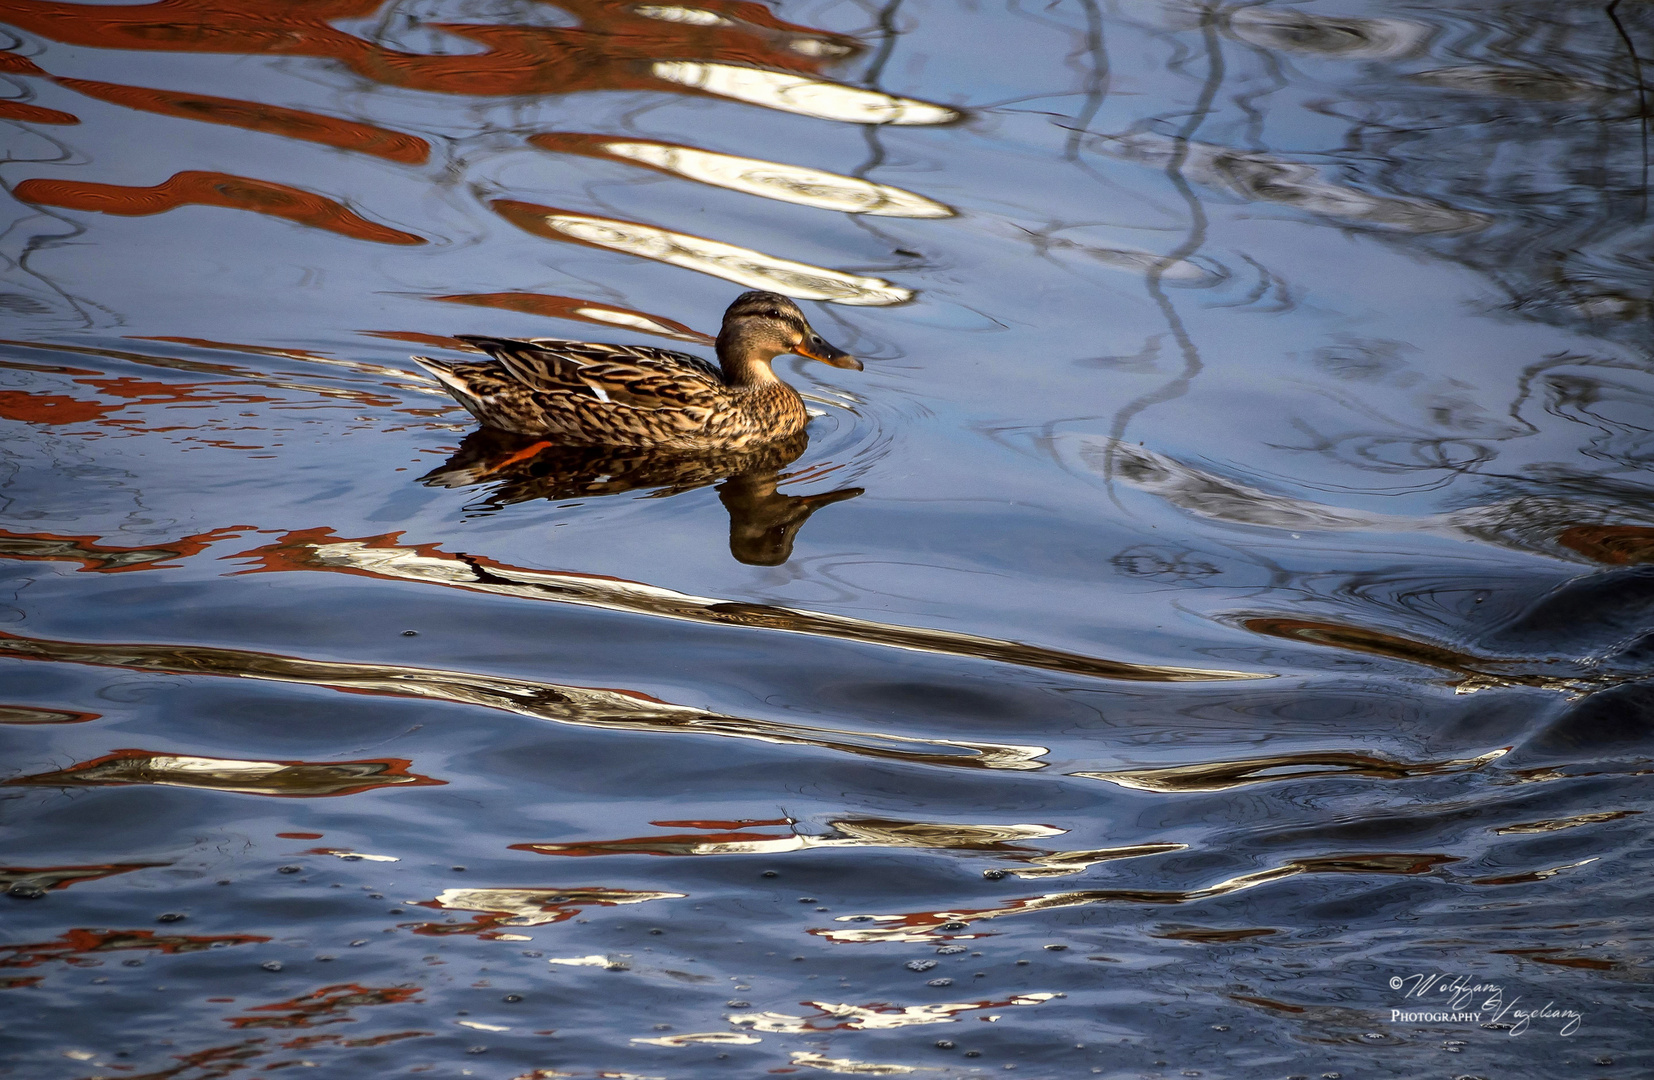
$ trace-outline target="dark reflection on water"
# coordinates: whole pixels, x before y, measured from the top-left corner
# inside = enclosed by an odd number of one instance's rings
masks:
[[[1654,755],[1654,281],[1648,187],[1653,6],[1637,3],[997,4],[581,0],[180,0],[111,4],[13,0],[0,11],[0,105],[9,227],[0,232],[0,780],[3,1067],[23,1077],[456,1076],[1028,1075],[1033,1076],[1647,1076],[1648,782]],[[778,363],[815,413],[807,438],[735,455],[602,454],[484,432],[406,356],[471,334],[653,341],[709,355],[715,318],[742,287],[782,290],[867,367],[852,382],[817,364]],[[1459,1002],[1439,988],[1459,978],[1500,991]]]
[[[440,467],[420,479],[428,485],[449,488],[492,485],[483,504],[488,510],[536,498],[555,500],[617,494],[639,489],[653,489],[652,494],[663,497],[714,483],[730,519],[730,553],[739,563],[774,567],[790,559],[798,530],[818,508],[863,494],[861,487],[803,496],[783,494],[776,489],[785,478],[780,470],[795,461],[808,445],[805,434],[746,450],[689,455],[631,449],[560,447],[532,438],[482,428],[467,435],[458,452]]]

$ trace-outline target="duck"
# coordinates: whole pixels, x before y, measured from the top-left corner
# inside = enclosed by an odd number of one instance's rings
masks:
[[[792,437],[802,432],[809,418],[799,393],[772,371],[774,358],[791,353],[841,368],[863,370],[862,362],[825,341],[791,299],[769,291],[747,291],[728,307],[716,340],[717,366],[688,354],[650,347],[541,338],[519,339],[459,334],[457,339],[488,355],[487,360],[443,360],[419,356],[412,357],[485,427],[522,435],[543,436],[565,446],[702,450],[734,449]]]

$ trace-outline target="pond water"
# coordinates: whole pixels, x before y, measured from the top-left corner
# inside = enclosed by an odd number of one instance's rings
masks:
[[[693,1078],[755,1075],[1391,1077],[1649,1075],[1649,774],[1654,767],[1654,377],[1645,70],[1654,39],[1650,5],[1326,0],[1294,4],[783,0],[162,0],[101,4],[8,0],[1,10],[8,223],[0,248],[0,735],[4,742],[0,1061],[18,1077],[404,1076]],[[675,347],[706,356],[724,306],[751,286],[786,292],[864,371],[778,361],[817,414],[803,439],[733,461],[574,452],[484,433],[408,356],[462,357],[454,334],[558,337]]]

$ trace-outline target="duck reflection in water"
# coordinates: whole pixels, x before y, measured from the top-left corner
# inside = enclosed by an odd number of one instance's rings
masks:
[[[856,488],[807,497],[779,494],[780,470],[804,452],[808,417],[801,395],[772,371],[773,358],[788,353],[859,371],[862,363],[826,342],[792,301],[776,293],[749,290],[727,309],[717,341],[718,366],[682,353],[655,348],[546,339],[522,340],[463,335],[458,339],[487,354],[489,359],[456,361],[413,357],[485,426],[467,438],[455,457],[422,480],[433,486],[458,487],[494,481],[493,506],[539,497],[560,499],[655,487],[667,495],[721,481],[718,493],[731,518],[731,550],[736,560],[772,566],[787,561],[798,529],[817,507],[861,494]]]
[[[816,509],[863,494],[863,488],[846,488],[819,494],[796,496],[780,492],[777,487],[789,476],[781,471],[803,453],[808,441],[805,433],[739,450],[675,451],[623,448],[557,446],[546,440],[483,428],[469,434],[449,461],[420,479],[429,486],[456,488],[493,484],[483,504],[488,510],[538,498],[556,500],[617,494],[640,489],[657,489],[656,496],[669,496],[714,483],[730,518],[730,551],[736,560],[751,565],[778,566],[790,558],[797,532]]]

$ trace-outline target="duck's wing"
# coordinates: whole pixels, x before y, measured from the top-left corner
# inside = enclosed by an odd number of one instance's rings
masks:
[[[546,339],[523,340],[463,335],[459,338],[491,355],[512,378],[534,392],[569,393],[596,399],[603,403],[647,409],[690,409],[710,407],[725,388],[717,368],[688,354],[655,348]]]

